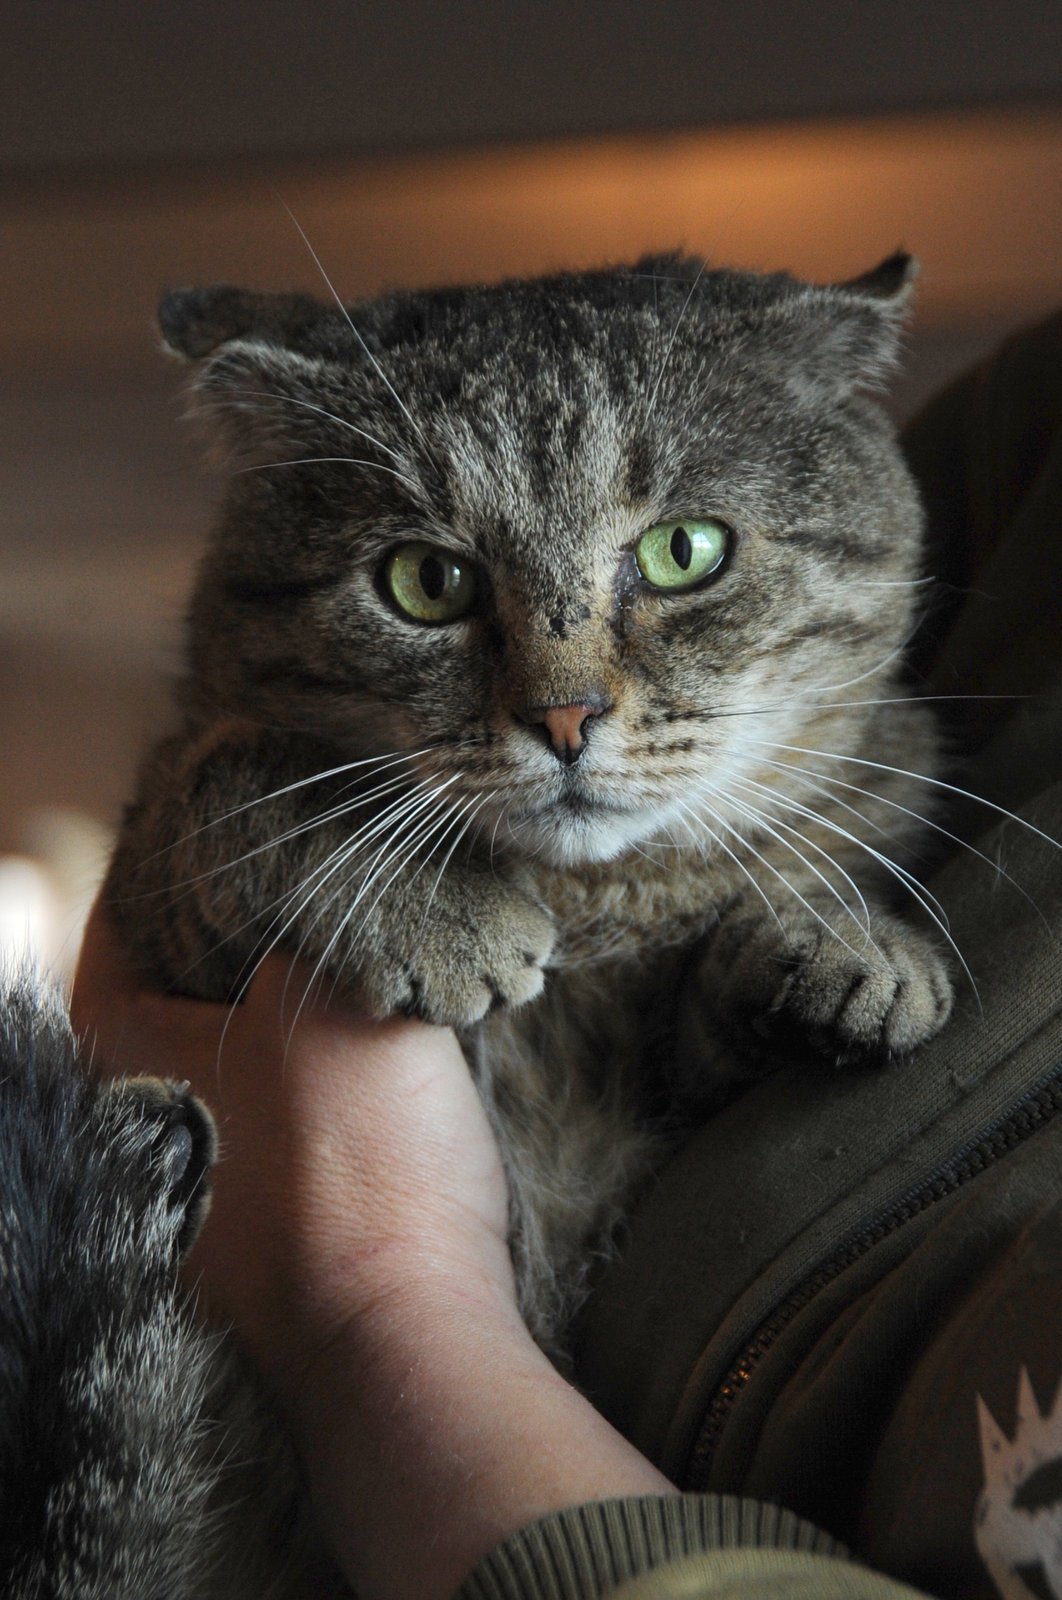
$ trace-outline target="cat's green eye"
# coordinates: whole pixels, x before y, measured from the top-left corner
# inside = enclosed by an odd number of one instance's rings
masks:
[[[731,536],[726,524],[714,519],[700,520],[687,519],[656,524],[642,534],[634,550],[641,577],[655,589],[673,592],[691,589],[722,567],[729,549]]]
[[[418,541],[400,545],[389,555],[384,571],[384,579],[389,594],[405,614],[421,622],[442,624],[457,620],[472,608],[476,589],[474,567],[469,563],[458,560],[452,553],[438,546]]]

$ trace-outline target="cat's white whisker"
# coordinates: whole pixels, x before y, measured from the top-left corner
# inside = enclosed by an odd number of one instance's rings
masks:
[[[843,702],[830,702],[813,706],[815,710],[827,710],[857,708],[870,708],[893,705],[927,704],[940,702],[971,701],[985,702],[999,700],[1012,701],[1029,697],[1020,695],[984,695],[951,694],[947,695],[918,695],[881,697]]]
[[[443,797],[441,793],[431,797],[407,818],[403,819],[404,829],[402,838],[394,838],[394,831],[383,841],[356,892],[347,916],[356,909],[395,860],[400,856],[407,858],[439,827],[443,826],[454,814],[454,801]],[[379,894],[368,909],[367,916],[379,901]],[[393,873],[383,888],[393,880]],[[402,870],[403,860],[395,871]]]
[[[702,261],[677,318],[650,396],[645,412],[646,421],[653,415],[658,394],[669,363],[683,321],[706,269],[707,263]]]
[[[796,708],[806,708],[816,713],[820,711],[929,704],[942,702],[991,701],[998,700],[1011,701],[1028,697],[1020,695],[972,695],[962,694],[877,697],[838,702],[819,703],[809,699],[810,695],[828,692],[825,688],[817,687],[783,699],[751,705],[714,708],[701,714],[703,721],[766,715]],[[691,712],[691,719],[698,715]]]
[[[456,780],[456,775],[436,786],[426,782],[420,785],[401,802],[390,807],[367,824],[345,844],[338,853],[340,858],[326,876],[332,877],[363,851],[372,840],[384,836],[366,874],[366,882],[371,880],[376,864],[392,843],[399,827],[407,829],[426,813],[437,811],[444,790]],[[323,913],[343,891],[344,885],[340,885],[322,906],[307,928],[307,934]],[[313,886],[311,898],[317,898],[326,878]]]
[[[891,875],[903,874],[902,880],[906,888],[908,879],[918,882],[907,870],[836,821],[791,796],[781,796],[777,790],[765,785],[755,784],[756,788],[769,795],[779,805],[825,828],[869,855]],[[948,919],[939,901],[926,886],[921,886],[922,891],[937,909],[944,925],[948,926]],[[834,797],[828,797],[833,804],[841,803]]]
[[[188,890],[212,878],[229,871],[266,852],[282,846],[303,835],[362,808],[383,796],[398,791],[409,793],[409,782],[401,777],[395,777],[364,794],[342,802],[297,824],[247,851],[243,855],[233,858],[194,877],[177,881],[165,891],[151,891],[155,893],[168,892],[170,888]],[[423,788],[431,780],[420,780],[414,788]]]
[[[946,912],[935,895],[905,868],[864,840],[830,819],[792,799],[785,799],[768,790],[783,805],[836,833],[865,853],[900,884],[922,908],[940,930],[959,962],[970,984],[979,1008],[981,1004],[978,986],[972,972],[952,934]]]
[[[197,886],[238,868],[257,856],[284,846],[296,838],[360,808],[358,802],[346,802],[314,817],[273,837],[238,857],[234,857],[191,878],[179,880],[172,885],[125,899],[146,898],[165,894],[169,897],[168,904],[175,905],[191,896]],[[215,950],[251,924],[247,922],[239,925],[213,946]],[[259,916],[263,915],[275,904],[283,902],[288,897],[286,892],[264,907]],[[386,786],[385,791],[406,787],[398,779]],[[181,976],[187,976],[188,968]]]
[[[366,892],[402,847],[414,848],[423,830],[423,825],[397,844],[393,844],[396,828],[400,823],[404,830],[428,813],[429,822],[441,809],[448,810],[450,803],[441,798],[440,790],[427,795],[421,795],[387,819],[386,836],[353,899],[318,957],[295,1014],[288,1036],[289,1042],[307,999]],[[338,853],[340,857],[324,878],[314,885],[295,914],[301,918],[304,912],[319,896],[325,882],[342,871],[364,846],[362,841]],[[348,886],[344,879],[316,909],[315,914],[306,925],[295,951],[296,958],[300,958],[313,929]],[[282,938],[286,929],[278,937]]]
[[[256,463],[243,467],[232,469],[234,475],[241,475],[272,470],[277,468],[304,465],[331,464],[341,464],[366,468],[385,473],[401,481],[414,491],[419,492],[419,487],[414,481],[395,469],[366,458],[352,458],[344,456],[315,456],[311,457],[291,458],[264,463]]]
[[[903,657],[920,623],[916,623],[905,638],[881,660],[871,667],[853,677],[838,683],[815,687],[807,692],[817,694],[838,692],[851,687],[896,665]]]
[[[388,752],[382,755],[365,757],[331,767],[292,782],[218,814],[199,827],[168,843],[158,851],[144,858],[144,863],[150,862],[192,840],[207,831],[258,806],[283,797],[300,789],[367,766],[377,765],[382,770],[406,760],[411,761],[430,752],[435,746],[429,745],[410,752]]]
[[[817,821],[843,834],[873,859],[906,890],[937,926],[955,955],[969,982],[979,1010],[983,1013],[978,985],[971,970],[951,932],[947,916],[938,899],[905,868],[865,841],[861,840],[815,813],[811,813]],[[794,809],[805,811],[797,802],[792,802]]]
[[[483,795],[477,800],[468,800],[462,810],[461,815],[465,818],[455,838],[441,863],[431,888],[425,910],[426,918],[437,892],[443,875],[453,855],[461,841],[469,832],[479,812],[495,798],[496,790]]]
[[[424,431],[401,398],[381,364],[356,326],[346,306],[337,292],[316,251],[298,220],[282,198],[278,196],[316,266],[336,305],[362,350],[427,450],[431,454],[430,444]]]
[[[733,862],[762,900],[784,937],[785,929],[773,903],[749,867],[704,820],[702,815],[683,802],[679,802],[679,810],[699,828],[704,830],[710,838]],[[724,820],[704,801],[711,819],[732,834],[743,848],[751,849],[744,837]]]
[[[264,398],[299,407],[322,416],[362,438],[401,464],[405,459],[401,454],[373,435],[332,411],[299,397],[277,391],[273,392],[249,388],[245,389],[234,388],[231,392],[249,397]]]
[[[452,801],[445,801],[433,808],[408,837],[398,842],[388,851],[385,843],[375,858],[373,868],[358,888],[336,931],[320,958],[318,966],[323,967],[343,932],[367,894],[397,857],[404,855],[389,877],[385,880],[372,901],[362,913],[365,918],[369,918],[413,851],[421,847],[435,834],[445,830],[452,822],[455,808]]]
[[[1050,921],[1031,894],[1003,866],[968,841],[933,819],[905,805],[886,795],[845,781],[830,774],[817,772],[813,775],[831,787],[827,790],[814,783],[810,772],[797,764],[765,760],[764,764],[783,772],[791,773],[835,804],[843,806],[874,830],[894,843],[898,842],[863,812],[856,810],[831,791],[837,788],[858,794],[906,815],[922,827],[926,827],[952,842],[984,863],[996,876],[1005,880],[1024,898],[1039,918],[1047,931],[1051,932]]]
[[[404,796],[334,849],[289,891],[279,897],[280,910],[267,927],[253,954],[257,956],[246,975],[240,975],[233,1005],[239,1004],[263,962],[281,943],[297,919],[306,911],[325,883],[338,872],[380,831],[392,830],[409,812],[429,803],[434,796],[419,792],[429,786],[422,782],[413,794]],[[309,928],[294,953],[298,957],[304,947]],[[219,1043],[223,1044],[228,1020]],[[249,924],[245,923],[238,931],[244,931]],[[268,939],[275,928],[276,934]]]
[[[939,581],[935,576],[925,576],[920,578],[901,580],[864,580],[852,586],[863,588],[915,588],[931,585]]]
[[[864,914],[862,919],[837,887],[793,841],[798,839],[826,860],[851,884],[851,879],[824,848],[816,844],[794,827],[778,818],[772,822],[764,811],[747,801],[740,801],[733,797],[732,802],[754,827],[758,827],[773,837],[780,846],[792,853],[811,874],[819,880],[847,918],[853,921],[863,936],[864,944],[863,950],[858,950],[828,923],[837,939],[861,959],[865,959],[864,950],[868,945],[884,960],[884,955],[872,936],[870,915],[864,897],[856,887],[855,891]]]
[[[812,777],[801,769],[784,763],[770,762],[761,759],[760,765],[791,772],[805,788],[818,795],[833,807],[838,807],[848,813],[854,820],[872,831],[890,844],[906,851],[911,855],[917,854],[905,842],[878,822],[831,790],[815,783]],[[854,786],[847,786],[871,799],[884,799],[867,790],[860,790]]]
[[[788,893],[798,900],[832,935],[833,931],[822,917],[818,916],[811,905],[793,885],[784,872],[753,846],[751,842],[732,822],[715,812],[716,820],[738,843],[776,878],[778,879]],[[762,896],[764,892],[749,869],[745,866],[745,874]],[[776,921],[787,940],[789,936],[777,912],[772,906]]]
[[[1010,810],[959,786],[931,776],[877,761],[870,758],[814,749],[806,746],[791,745],[776,741],[755,739],[750,737],[750,742],[794,754],[855,764],[927,784],[972,802],[1027,830],[1055,849],[1062,849],[1062,844],[1026,819],[1020,817]]]
[[[498,811],[490,837],[488,852],[488,857],[492,872],[494,869],[494,857],[498,831],[504,816],[508,815],[505,807]]]
[[[847,949],[861,962],[866,959],[863,951],[856,949],[829,921],[792,883],[778,867],[753,847],[749,841],[737,834],[730,824],[720,817],[721,824],[740,838],[742,845],[774,875],[778,878],[790,893],[826,931],[830,937]],[[797,849],[784,839],[778,839],[779,843],[800,859],[820,879],[848,916],[855,921],[861,932],[865,932],[861,923],[833,885],[805,859]],[[713,788],[712,793],[732,803],[739,814],[745,814],[755,828],[758,819],[748,813],[744,804]]]
[[[847,883],[861,906],[864,920],[864,932],[871,938],[871,914],[864,895],[856,882],[836,858],[815,841],[775,816],[774,821],[786,831],[791,831],[804,843],[827,860]],[[813,821],[829,824],[810,808],[803,807],[779,794],[768,786],[751,779],[734,777],[731,781],[733,785],[751,791],[770,802],[779,804],[785,809],[797,812]],[[765,816],[769,814],[755,808],[759,814]],[[843,834],[845,830],[835,829]]]

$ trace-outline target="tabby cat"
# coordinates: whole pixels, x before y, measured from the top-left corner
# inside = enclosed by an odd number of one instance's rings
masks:
[[[316,1556],[295,1468],[274,1412],[245,1374],[233,1344],[201,1329],[177,1285],[177,1260],[193,1239],[206,1204],[215,1140],[209,1113],[184,1089],[153,1078],[99,1083],[78,1054],[59,1000],[26,978],[0,986],[0,1590],[7,1600],[246,1600],[346,1593]]]
[[[947,966],[930,936],[890,908],[907,890],[933,915],[903,858],[921,832],[909,771],[932,775],[939,757],[932,716],[905,688],[900,664],[919,593],[923,513],[886,416],[870,394],[892,367],[914,267],[899,253],[863,277],[830,287],[716,268],[672,254],[624,268],[389,296],[354,306],[219,287],[168,294],[160,323],[170,349],[195,363],[194,390],[232,475],[192,604],[182,727],[150,756],[109,877],[108,896],[126,941],[152,979],[182,993],[233,1002],[275,946],[306,960],[319,986],[352,988],[375,1014],[406,1013],[456,1027],[497,1131],[512,1192],[512,1244],[525,1316],[537,1339],[556,1353],[597,1254],[679,1119],[765,1052],[808,1047],[845,1062],[907,1054],[942,1027],[952,1003]]]

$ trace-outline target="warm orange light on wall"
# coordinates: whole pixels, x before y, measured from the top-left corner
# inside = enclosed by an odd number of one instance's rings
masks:
[[[727,264],[780,267],[822,280],[857,272],[902,243],[923,260],[922,319],[944,321],[1033,314],[1058,299],[1062,281],[1062,112],[1038,111],[1019,114],[955,114],[721,130],[296,168],[150,175],[8,198],[8,247],[0,271],[0,345],[145,351],[156,290],[169,283],[220,279],[321,288],[319,277],[276,195],[282,193],[345,296],[354,298],[387,285],[474,278],[630,257],[646,249],[683,245]]]

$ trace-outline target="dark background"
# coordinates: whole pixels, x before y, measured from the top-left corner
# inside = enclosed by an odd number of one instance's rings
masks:
[[[285,0],[181,0],[181,4],[7,0],[4,9],[4,63],[0,75],[0,159],[8,170],[29,172],[62,165],[365,154],[606,133],[713,126],[724,122],[1055,101],[1062,81],[1062,9],[1057,0],[891,0],[699,0]]]

